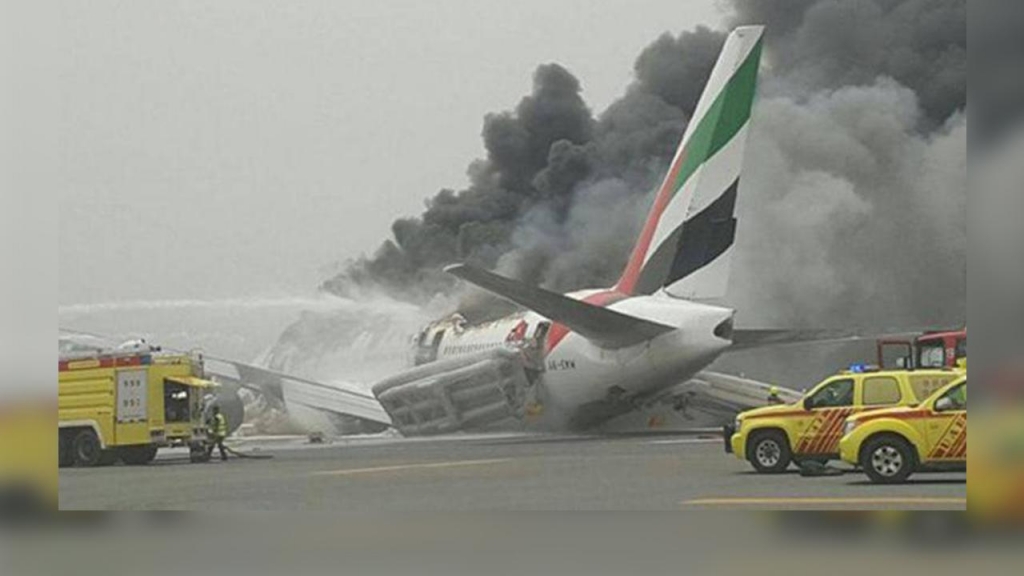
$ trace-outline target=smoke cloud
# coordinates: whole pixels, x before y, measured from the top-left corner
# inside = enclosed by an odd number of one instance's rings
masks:
[[[964,321],[966,289],[966,1],[954,0],[730,0],[726,27],[757,22],[767,25],[764,62],[741,190],[737,254],[728,302],[741,310],[740,322],[750,326],[947,325]],[[668,165],[711,70],[727,32],[701,27],[658,38],[635,59],[635,79],[621,98],[595,116],[585,103],[578,79],[556,63],[538,67],[531,92],[512,110],[486,116],[482,134],[487,156],[469,164],[470,186],[463,190],[442,190],[429,200],[423,214],[394,222],[391,236],[375,254],[353,261],[321,287],[343,297],[382,293],[413,303],[434,302],[457,285],[439,269],[450,262],[469,262],[559,291],[609,285],[617,279],[652,199],[652,192]],[[471,316],[488,298],[475,292],[459,304]]]

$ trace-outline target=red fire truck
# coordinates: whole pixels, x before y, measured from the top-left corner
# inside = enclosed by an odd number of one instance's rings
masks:
[[[954,331],[936,331],[926,332],[912,341],[891,339],[881,340],[877,343],[878,355],[878,365],[882,367],[913,368],[955,368],[966,369],[967,357],[967,329]]]

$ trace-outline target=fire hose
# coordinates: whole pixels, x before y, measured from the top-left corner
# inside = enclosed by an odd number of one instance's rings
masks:
[[[235,456],[239,458],[248,459],[257,459],[261,460],[272,459],[274,455],[268,454],[261,454],[245,453],[237,451],[232,448],[228,446],[224,446],[225,450],[230,454]]]
[[[208,462],[216,445],[208,440],[203,440],[190,445],[190,460],[193,462]],[[245,459],[263,460],[272,459],[274,455],[268,454],[260,454],[246,453],[238,451],[229,446],[223,445],[224,451],[238,458]]]

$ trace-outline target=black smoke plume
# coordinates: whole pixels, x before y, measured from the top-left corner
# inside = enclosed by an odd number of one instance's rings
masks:
[[[738,307],[746,324],[785,326],[903,325],[950,324],[964,320],[966,284],[966,1],[960,0],[733,0],[723,31],[701,27],[658,38],[635,59],[635,79],[623,96],[595,117],[584,101],[578,79],[556,63],[537,68],[532,91],[513,110],[486,116],[482,135],[488,157],[469,164],[470,185],[465,190],[442,190],[429,200],[423,214],[394,222],[391,237],[372,255],[351,262],[341,273],[323,283],[324,290],[348,296],[374,292],[421,304],[457,286],[440,268],[450,262],[471,262],[557,291],[611,285],[620,273],[656,187],[690,118],[729,27],[754,23],[766,25],[765,54],[741,189],[738,249],[728,302]],[[484,297],[476,292],[461,305],[470,312]]]

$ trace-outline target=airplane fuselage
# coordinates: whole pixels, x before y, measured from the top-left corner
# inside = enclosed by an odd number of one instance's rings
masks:
[[[618,312],[672,326],[678,329],[636,345],[615,349],[604,348],[534,312],[517,313],[489,323],[467,326],[456,317],[429,325],[417,338],[417,353],[421,363],[459,357],[499,348],[518,349],[535,372],[537,410],[527,417],[527,423],[534,427],[548,429],[589,427],[628,411],[659,392],[690,378],[713,362],[730,344],[733,310],[677,299],[663,295],[629,297],[607,290],[591,290],[566,294],[572,298],[603,306]]]

